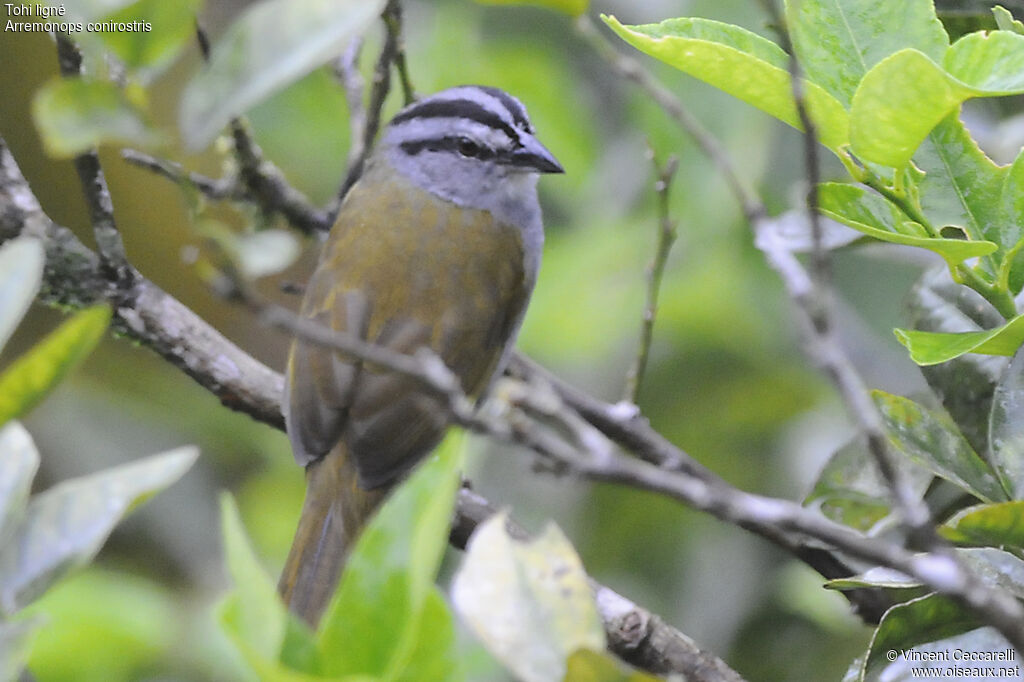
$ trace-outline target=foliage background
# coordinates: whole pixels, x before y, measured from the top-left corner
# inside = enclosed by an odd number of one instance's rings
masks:
[[[472,81],[506,88],[526,103],[541,138],[564,164],[568,174],[540,182],[548,233],[541,278],[520,339],[521,349],[563,377],[607,399],[618,398],[636,346],[644,294],[644,270],[654,250],[656,220],[648,141],[661,159],[674,152],[683,159],[670,199],[681,237],[669,258],[648,374],[638,401],[656,428],[736,486],[796,500],[804,496],[823,460],[852,433],[835,398],[801,355],[778,280],[756,252],[735,203],[710,165],[658,108],[614,75],[574,33],[570,19],[540,9],[479,5],[463,0],[405,0],[409,70],[419,93]],[[212,621],[211,606],[225,587],[217,518],[217,490],[233,490],[258,551],[273,571],[283,563],[301,504],[303,481],[282,434],[222,408],[213,397],[152,354],[111,338],[26,421],[44,457],[37,487],[189,442],[200,445],[203,455],[192,471],[116,531],[94,566],[59,586],[34,607],[53,619],[37,640],[30,667],[40,680],[232,679],[233,663]],[[869,637],[838,595],[819,590],[820,577],[746,533],[645,493],[534,472],[531,458],[478,440],[470,465],[475,488],[534,528],[551,517],[568,533],[591,575],[660,615],[754,680],[838,679]],[[287,341],[208,292],[183,255],[201,240],[189,226],[187,208],[174,185],[123,163],[112,148],[101,151],[129,257],[140,270],[261,360],[282,368]],[[872,387],[904,395],[923,389],[923,380],[889,330],[901,322],[902,295],[927,263],[922,256],[887,247],[838,253],[834,262],[841,336]],[[348,129],[343,95],[326,70],[319,70],[250,113],[259,143],[294,184],[321,203],[338,187],[345,160]],[[50,216],[92,242],[73,166],[46,158],[28,114],[32,95],[58,68],[48,36],[0,33],[0,130]],[[707,86],[640,56],[719,137],[774,212],[795,206],[802,184],[798,133]],[[622,0],[592,6],[634,24],[683,15],[717,18],[774,38],[758,2]],[[192,49],[153,88],[158,122],[173,128],[180,89],[199,59]],[[60,313],[36,308],[0,359],[3,365],[57,322]],[[279,291],[280,280],[303,282],[316,256],[312,242],[298,265],[262,288],[280,301],[298,302]],[[1014,102],[967,110],[981,141]],[[473,679],[506,679],[479,646],[466,639]],[[244,3],[210,2],[203,15],[215,35]],[[220,161],[214,153],[191,157],[176,148],[168,154],[216,176]],[[380,27],[370,36],[363,62],[368,74]],[[828,158],[823,179],[843,176]],[[238,225],[241,218],[224,209],[217,216]],[[1012,150],[1005,126],[995,138]],[[385,111],[396,111],[400,97],[394,92]]]

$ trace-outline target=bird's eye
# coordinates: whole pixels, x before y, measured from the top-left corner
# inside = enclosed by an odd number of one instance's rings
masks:
[[[480,156],[481,149],[479,145],[470,139],[465,137],[460,137],[457,142],[457,150],[462,156],[471,157],[476,157]]]

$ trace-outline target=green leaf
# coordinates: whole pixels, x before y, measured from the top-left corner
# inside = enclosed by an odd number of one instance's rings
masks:
[[[998,547],[1003,546],[1018,548],[1024,548],[1024,501],[1017,500],[998,504],[978,505],[962,510],[940,527],[941,534],[951,541],[963,544],[985,545]]]
[[[170,63],[178,54],[183,46],[192,40],[195,33],[195,15],[200,6],[200,0],[177,0],[173,3],[162,0],[139,0],[115,13],[106,14],[104,20],[120,23],[148,22],[154,30],[125,31],[118,30],[101,33],[103,41],[118,58],[129,68],[157,72]]]
[[[140,110],[132,104],[115,84],[107,81],[92,81],[84,78],[53,79],[37,92],[32,103],[32,115],[48,154],[58,158],[68,158],[108,142],[146,147],[158,142],[158,136],[149,126]]]
[[[264,0],[249,7],[229,28],[213,48],[208,66],[194,77],[183,94],[180,115],[180,129],[188,148],[197,149],[206,146],[231,119],[238,116],[273,93],[305,75],[341,52],[350,41],[364,32],[383,10],[386,0],[308,0],[298,5],[290,0]]]
[[[58,484],[30,500],[24,519],[10,541],[0,549],[0,608],[9,613],[18,610],[72,569],[88,562],[98,551],[116,524],[136,506],[175,481],[189,468],[199,455],[195,447],[184,447],[92,475]]]
[[[246,639],[246,608],[243,602],[244,598],[239,591],[233,591],[221,602],[217,610],[217,619],[220,626],[253,674],[253,679],[262,682],[323,682],[328,679],[304,670],[298,670],[282,660],[285,649],[280,652],[273,650],[258,649],[251,640]],[[301,648],[313,654],[303,662],[314,669],[318,658],[313,647],[312,636],[307,627],[304,632],[298,627],[290,632],[299,633],[299,639],[305,639],[304,643],[297,646],[293,643],[292,648]],[[301,625],[293,618],[289,618],[287,622],[291,625]],[[282,623],[286,617],[282,612]],[[297,660],[293,657],[291,663]]]
[[[407,667],[414,658],[426,625],[422,623],[441,559],[446,546],[461,464],[462,431],[453,431],[431,457],[421,464],[385,503],[361,534],[348,560],[338,589],[326,610],[317,639],[324,673],[333,676],[361,674],[391,680],[411,674]]]
[[[27,504],[33,479],[39,467],[39,455],[30,435],[18,421],[12,421],[0,428],[0,461],[4,465],[0,469],[0,547],[4,547],[12,534],[22,521]]]
[[[855,440],[836,451],[824,466],[804,504],[818,507],[828,518],[866,533],[873,530],[880,521],[888,517],[891,512],[891,490],[879,471],[872,457],[860,440]],[[902,472],[915,495],[923,496],[934,477],[931,471],[917,464],[909,458],[896,458],[895,464]]]
[[[107,305],[101,305],[81,311],[66,321],[56,330],[11,364],[0,377],[0,424],[21,416],[33,408],[75,367],[88,356],[103,336],[110,322],[111,310]]]
[[[999,31],[989,34],[979,32],[964,37],[951,46],[941,65],[919,50],[907,48],[899,51],[881,61],[865,74],[853,97],[850,112],[850,138],[853,151],[862,159],[896,168],[903,168],[927,135],[940,121],[956,111],[962,102],[973,97],[1010,95],[1024,93],[1024,74],[1017,65],[1024,62],[1024,36]]]
[[[997,25],[1000,30],[1011,31],[1018,34],[1024,35],[1024,23],[1018,20],[1014,19],[1013,15],[1005,8],[997,4],[992,10]]]
[[[852,679],[866,679],[872,682],[911,682],[922,679],[939,679],[934,675],[928,676],[922,675],[921,668],[931,668],[937,671],[954,671],[968,680],[990,680],[994,678],[986,674],[967,677],[966,673],[978,671],[982,667],[1005,668],[1010,680],[1016,675],[1017,657],[1008,641],[993,627],[982,627],[941,639],[914,645],[912,654],[908,656],[909,646],[891,650],[893,661],[877,659],[867,678],[857,677]],[[1000,658],[983,662],[962,661],[958,664],[950,659],[951,652],[991,652]]]
[[[63,5],[67,8],[68,15],[76,20],[85,22],[90,21],[96,21],[128,6],[133,4],[137,0],[66,0],[62,3],[50,2],[51,7]]]
[[[887,652],[911,649],[932,641],[961,634],[978,627],[978,619],[964,607],[946,596],[932,594],[891,607],[883,616],[874,633],[865,657],[861,680],[877,666],[885,665]]]
[[[1006,495],[989,465],[980,458],[945,413],[929,409],[909,399],[879,391],[872,391],[872,397],[882,416],[890,442],[903,454],[922,466],[986,502],[1007,500]]]
[[[579,649],[570,655],[567,661],[567,670],[563,682],[656,682],[661,678],[639,671],[628,670],[605,651],[599,652],[587,649]]]
[[[454,580],[452,590],[453,601],[460,615],[486,647],[520,679],[526,682],[540,682],[562,678],[566,672],[566,660],[572,652],[582,648],[600,651],[605,649],[604,631],[584,569],[573,547],[554,524],[549,524],[539,538],[528,543],[515,540],[507,533],[505,513],[500,513],[481,524],[470,538],[463,562]]]
[[[456,658],[456,637],[454,620],[448,605],[440,591],[435,586],[428,592],[424,601],[418,624],[418,631],[415,637],[416,645],[403,668],[393,679],[397,682],[417,682],[434,680],[448,682],[456,682],[464,678]]]
[[[888,242],[921,247],[938,253],[952,267],[967,259],[987,255],[996,251],[998,246],[993,242],[941,238],[908,234],[905,225],[906,218],[899,208],[882,196],[859,187],[840,183],[825,183],[819,186],[819,209],[826,216],[849,226],[871,237]]]
[[[1024,499],[1024,351],[1018,350],[1010,364],[1006,368],[995,389],[990,412],[988,446],[988,460],[994,468],[1011,499]]]
[[[1019,67],[1024,60],[1024,35],[1003,31],[979,31],[965,36],[955,42],[946,53],[943,64],[949,75],[968,86],[976,96],[998,96],[1024,93],[1024,71]]]
[[[967,354],[944,363],[921,367],[922,373],[935,394],[941,398],[943,405],[976,452],[988,452],[989,414],[995,386],[1008,363],[1006,358],[991,356]],[[977,331],[1003,323],[1003,317],[976,292],[951,280],[947,267],[937,266],[925,272],[911,290],[908,301],[909,318],[914,329],[930,332],[958,332]]]
[[[820,85],[848,107],[859,83],[865,74],[882,59],[903,48],[916,48],[937,62],[941,61],[948,47],[948,37],[936,15],[931,0],[902,0],[898,3],[887,0],[786,0],[786,18],[796,52],[808,79]]]
[[[746,102],[802,131],[792,92],[788,55],[771,41],[739,27],[705,19],[689,18],[668,19],[658,24],[631,26],[623,25],[613,16],[602,15],[602,20],[624,40],[639,50]],[[819,85],[805,81],[804,89],[807,106],[822,143],[834,152],[849,142],[848,117],[843,105]]]
[[[863,78],[853,97],[850,113],[850,135],[853,152],[862,159],[899,169],[904,167],[927,134],[944,118],[962,102],[972,96],[973,91],[949,76],[942,68],[924,54],[914,49],[904,49],[888,57],[871,69]]]
[[[587,11],[590,0],[476,0],[479,4],[496,5],[531,5],[553,10],[572,16],[578,16]]]
[[[40,285],[45,258],[45,254],[41,243],[37,239],[30,237],[20,237],[7,242],[0,247],[0,351],[4,347],[29,307]]]
[[[23,614],[45,619],[46,623],[35,638],[29,660],[30,670],[38,680],[124,681],[145,679],[152,674],[154,662],[170,661],[169,655],[196,641],[179,631],[186,607],[182,602],[182,594],[167,586],[132,573],[89,567],[55,585],[37,601],[29,606]]]
[[[896,328],[894,332],[897,338],[910,352],[911,358],[919,365],[930,365],[948,361],[967,353],[1012,356],[1024,342],[1024,315],[1018,315],[1004,325],[994,329],[976,332],[952,333],[930,332]]]
[[[1018,597],[1024,597],[1024,561],[1009,553],[995,548],[984,547],[982,548],[957,548],[953,550],[959,560],[986,585],[1007,591]],[[917,589],[925,586],[920,581],[895,570],[884,567],[875,567],[859,575],[828,581],[826,587],[840,590],[864,588],[907,589]]]
[[[1022,150],[1005,174],[1000,193],[1000,219],[998,223],[998,233],[1006,251],[1000,269],[999,285],[1009,289],[1015,296],[1024,286],[1024,150]]]
[[[24,679],[21,675],[28,657],[30,648],[36,634],[44,624],[44,620],[40,618],[33,619],[22,619],[11,622],[0,621],[0,680],[13,680]]]
[[[922,209],[934,225],[955,225],[963,228],[971,240],[989,240],[1007,249],[1014,243],[1004,238],[1000,200],[1006,169],[998,166],[982,153],[954,112],[934,128],[914,155],[914,163],[925,175],[918,184]]]
[[[286,625],[286,609],[278,595],[274,583],[260,564],[245,532],[236,504],[230,494],[225,492],[220,496],[221,523],[225,557],[229,574],[235,586],[234,607],[224,609],[232,614],[229,620],[232,633],[245,643],[271,660],[275,660],[284,640]]]

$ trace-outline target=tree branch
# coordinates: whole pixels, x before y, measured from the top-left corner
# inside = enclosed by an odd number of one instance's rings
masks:
[[[139,294],[131,306],[115,309],[114,328],[119,333],[150,348],[220,399],[224,405],[278,429],[285,429],[281,408],[283,377],[252,358],[168,294],[133,270]],[[100,271],[99,259],[66,228],[51,221],[43,211],[2,137],[0,137],[0,244],[23,234],[37,237],[44,245],[47,254],[41,302],[80,309],[106,297],[110,284]],[[687,661],[690,639],[637,605],[634,618],[645,626],[642,630],[622,632],[623,620],[633,618],[623,612],[615,612],[616,620],[605,620],[610,649],[635,665],[654,671],[672,672],[671,665],[696,665]],[[492,513],[494,509],[479,495],[462,492],[452,533],[457,546],[463,546],[476,525]],[[737,677],[707,675],[691,679],[707,682],[729,682]],[[548,448],[554,440],[548,435],[534,438]],[[593,582],[597,596],[615,594]],[[692,647],[702,662],[714,658]],[[719,660],[712,670],[726,668]],[[621,603],[633,604],[621,596]]]
[[[647,281],[645,305],[642,318],[640,338],[636,358],[627,373],[623,400],[628,403],[636,404],[637,398],[647,365],[657,311],[659,292],[669,252],[677,236],[676,223],[672,219],[669,212],[669,192],[672,181],[678,169],[679,158],[671,155],[663,166],[658,163],[653,148],[649,148],[648,152],[655,171],[655,192],[658,198],[658,236],[655,254],[647,270]]]

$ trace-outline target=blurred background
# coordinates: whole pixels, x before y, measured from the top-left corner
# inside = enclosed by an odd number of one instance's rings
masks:
[[[417,92],[425,93],[466,82],[504,87],[526,103],[541,139],[563,163],[567,174],[540,181],[548,234],[540,280],[520,338],[520,349],[562,377],[609,401],[619,400],[638,343],[647,267],[656,244],[657,214],[650,146],[661,160],[675,153],[682,163],[671,189],[671,211],[680,235],[669,257],[649,365],[638,403],[657,429],[735,486],[761,493],[802,500],[827,456],[853,433],[833,392],[802,356],[789,307],[776,276],[767,269],[725,184],[677,126],[642,93],[616,76],[574,30],[571,19],[541,9],[479,5],[465,0],[404,0],[409,70]],[[39,680],[235,679],[234,663],[213,622],[212,608],[226,587],[218,532],[217,491],[233,491],[259,553],[273,572],[283,563],[302,501],[303,481],[283,434],[221,407],[216,399],[149,351],[110,337],[83,367],[25,421],[44,457],[37,488],[179,445],[197,443],[203,455],[186,477],[150,502],[117,530],[94,564],[58,586],[34,607],[52,619],[36,641],[30,667]],[[475,489],[535,530],[551,518],[569,535],[592,576],[662,616],[752,680],[838,680],[869,637],[838,595],[820,589],[821,577],[755,537],[657,496],[535,471],[533,456],[476,439],[469,472]],[[288,340],[209,292],[186,257],[202,240],[190,225],[187,203],[175,185],[124,163],[115,148],[101,150],[129,257],[141,271],[258,358],[280,371]],[[901,322],[902,297],[927,262],[890,246],[837,252],[834,265],[840,334],[871,386],[905,395],[925,386],[890,330]],[[294,185],[322,204],[340,184],[349,143],[344,97],[329,71],[322,68],[256,108],[249,116],[259,142]],[[28,112],[34,91],[56,73],[56,56],[46,34],[0,34],[0,129],[48,214],[92,244],[85,207],[71,163],[46,158]],[[747,182],[758,189],[774,214],[796,207],[804,189],[799,134],[748,106],[636,53],[722,141]],[[655,22],[673,16],[701,16],[734,23],[775,39],[759,3],[707,0],[595,0],[590,13],[611,12],[625,23]],[[159,125],[174,130],[180,90],[199,62],[192,48],[151,89]],[[2,366],[59,322],[60,312],[36,308],[0,358]],[[281,292],[281,282],[304,282],[319,246],[308,239],[304,255],[289,272],[261,283],[265,293],[293,306],[297,298]],[[471,681],[508,679],[467,635],[464,650]],[[215,151],[192,157],[174,145],[164,153],[196,170],[218,176],[223,159]],[[211,1],[203,13],[215,37],[247,3]],[[997,128],[1001,110],[974,109],[977,130],[1004,144],[1008,129]],[[376,25],[364,48],[362,64],[368,76],[382,38]],[[256,217],[216,206],[210,214],[236,227]],[[835,160],[824,156],[824,179],[845,177]],[[392,92],[385,112],[398,110],[401,95]],[[442,582],[459,559],[452,551]]]

